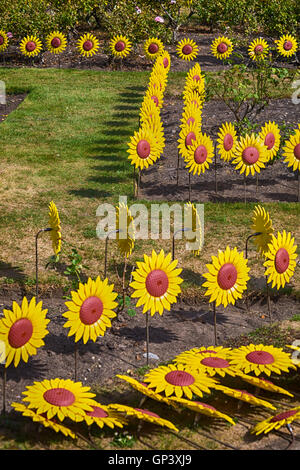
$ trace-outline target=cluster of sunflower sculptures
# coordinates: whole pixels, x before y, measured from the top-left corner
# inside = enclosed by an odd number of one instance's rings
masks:
[[[279,39],[274,41],[274,47],[277,53],[283,57],[288,58],[292,57],[296,54],[298,47],[297,39],[293,36],[289,34],[284,34]],[[223,36],[219,36],[211,43],[211,52],[218,60],[226,60],[231,56],[234,50],[234,45],[231,39]],[[79,53],[87,57],[94,55],[99,51],[100,43],[96,36],[90,33],[86,33],[81,35],[76,44]],[[110,40],[109,47],[113,56],[124,58],[130,54],[132,50],[132,43],[126,35],[116,35]],[[177,43],[176,52],[179,58],[186,61],[193,61],[197,56],[199,52],[199,47],[193,39],[188,38],[184,38]],[[54,31],[45,38],[45,43],[47,50],[54,54],[59,54],[66,50],[68,43],[67,38],[65,34],[59,31]],[[21,53],[29,57],[34,57],[38,55],[43,48],[43,44],[40,38],[34,34],[29,34],[20,41],[20,49]],[[272,48],[264,38],[257,38],[250,43],[248,50],[249,57],[253,60],[257,61],[262,60],[271,52]],[[143,48],[146,56],[151,60],[157,57],[164,50],[164,46],[161,40],[156,37],[151,37],[144,41]],[[9,36],[4,30],[0,30],[0,52],[6,50],[9,44]]]

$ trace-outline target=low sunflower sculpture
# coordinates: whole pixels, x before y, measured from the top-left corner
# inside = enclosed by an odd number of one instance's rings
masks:
[[[284,163],[286,163],[288,167],[292,167],[293,171],[299,171],[300,173],[300,124],[299,127],[295,130],[293,134],[290,135],[289,139],[286,140],[284,144],[283,151]]]
[[[49,228],[51,228],[51,231],[49,231],[49,235],[52,242],[52,246],[53,250],[55,256],[58,256],[61,250],[61,243],[62,239],[61,230],[61,223],[57,207],[53,201],[51,201],[48,208],[49,208]]]
[[[267,161],[267,153],[266,148],[264,144],[259,137],[252,133],[251,135],[247,135],[244,137],[240,137],[240,138],[235,148],[233,160],[232,158],[231,163],[235,165],[235,169],[238,170],[246,176],[250,174],[253,176],[258,173],[264,168]]]
[[[129,147],[127,151],[129,154],[128,158],[135,167],[137,169],[143,170],[154,164],[161,156],[161,150],[163,146],[163,142],[159,135],[154,134],[150,127],[142,125],[139,130],[134,132],[134,135],[130,139],[128,146]]]
[[[214,157],[214,144],[210,136],[204,133],[200,132],[197,135],[195,140],[188,146],[185,158],[186,163],[186,167],[190,173],[199,175],[204,174],[207,169],[209,169]]]
[[[42,43],[40,39],[37,36],[33,35],[29,35],[25,37],[21,40],[20,47],[20,52],[24,55],[28,57],[32,58],[36,56],[41,52],[42,48]]]
[[[120,413],[122,413],[127,417],[133,418],[164,427],[166,427],[177,432],[179,431],[173,423],[166,419],[162,418],[157,414],[151,411],[146,409],[136,408],[129,406],[121,404],[111,404],[107,407],[111,410],[114,410]]]
[[[261,421],[256,424],[250,429],[250,433],[256,435],[267,434],[272,431],[275,431],[281,428],[281,427],[290,425],[293,421],[300,420],[300,407],[296,407],[294,408],[290,408],[268,418]]]

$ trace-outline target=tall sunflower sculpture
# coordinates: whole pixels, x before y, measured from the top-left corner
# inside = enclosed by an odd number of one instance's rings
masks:
[[[187,224],[190,225],[191,230],[187,230],[187,234],[186,234],[190,244],[194,245],[193,246],[192,252],[194,256],[199,256],[203,246],[203,234],[201,222],[199,214],[195,205],[190,202],[188,202],[184,207],[185,216],[188,220]]]
[[[210,297],[208,302],[213,303],[214,313],[214,321],[215,343],[217,343],[216,324],[216,307],[222,304],[225,308],[230,304],[234,305],[237,299],[242,298],[243,293],[247,288],[247,283],[250,278],[248,274],[250,269],[248,266],[248,260],[244,258],[244,254],[239,252],[236,247],[232,250],[228,245],[224,251],[219,250],[218,256],[212,256],[212,263],[206,265],[208,272],[204,273],[203,276],[206,280],[203,285],[206,289],[205,295]]]
[[[52,230],[49,232],[53,250],[55,256],[58,256],[61,250],[61,242],[62,238],[61,233],[61,223],[57,207],[53,201],[51,201],[49,205],[49,226]]]
[[[226,122],[219,128],[217,142],[217,149],[219,153],[221,159],[227,162],[231,161],[235,155],[235,151],[238,140],[237,133],[234,124]]]
[[[62,316],[67,319],[64,328],[69,328],[68,336],[75,336],[75,380],[77,376],[77,350],[76,343],[82,338],[84,345],[91,339],[94,343],[99,336],[104,336],[107,329],[111,327],[111,320],[117,316],[114,310],[118,305],[115,301],[118,294],[113,291],[115,285],[109,284],[107,278],[102,281],[99,276],[93,281],[90,277],[85,284],[79,283],[79,287],[77,291],[71,291],[71,296],[72,300],[64,303],[68,309]]]
[[[171,305],[177,302],[177,297],[181,291],[180,285],[183,281],[180,275],[182,269],[177,268],[178,260],[173,260],[170,252],[167,256],[162,249],[158,255],[153,249],[151,256],[144,254],[144,261],[137,263],[137,268],[132,274],[134,281],[129,284],[133,291],[131,297],[137,299],[136,307],[143,306],[142,314],[146,314],[146,333],[147,355],[147,365],[149,358],[149,325],[148,316],[150,311],[151,316],[158,312],[161,316],[165,310],[170,311]]]
[[[199,47],[198,46],[194,40],[188,38],[184,38],[177,44],[176,49],[177,54],[182,60],[189,61],[193,61],[197,56],[199,51]]]
[[[22,54],[28,57],[32,58],[36,56],[41,52],[42,48],[42,43],[40,39],[36,36],[34,35],[29,35],[25,37],[21,40],[20,46],[20,50]]]
[[[77,49],[79,53],[83,56],[88,58],[91,57],[97,53],[99,49],[100,45],[99,41],[96,37],[96,36],[90,33],[86,33],[86,34],[81,35],[76,44]]]
[[[286,140],[284,144],[283,151],[284,163],[286,163],[288,167],[292,167],[293,172],[298,171],[298,193],[297,197],[298,203],[300,200],[300,124],[291,136]]]
[[[196,138],[188,148],[185,160],[186,162],[186,167],[189,172],[189,201],[191,198],[191,174],[196,175],[194,174],[200,175],[206,171],[210,166],[214,157],[214,144],[211,138],[206,133],[199,132]]]
[[[268,245],[272,240],[272,236],[274,231],[271,218],[269,212],[259,205],[254,208],[252,219],[252,224],[251,228],[254,233],[260,233],[254,239],[254,243],[258,252],[263,255],[269,250]]]

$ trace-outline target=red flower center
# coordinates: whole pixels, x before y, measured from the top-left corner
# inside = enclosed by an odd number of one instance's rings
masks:
[[[267,134],[265,138],[264,145],[267,146],[268,150],[270,150],[274,147],[275,141],[275,137],[273,133],[271,132]]]
[[[232,288],[235,284],[237,279],[237,270],[235,266],[231,263],[225,263],[220,269],[218,273],[217,280],[219,287],[224,290],[228,290]]]
[[[125,49],[126,45],[125,45],[124,41],[118,41],[115,45],[115,49],[117,52],[121,52]]]
[[[163,60],[163,64],[165,68],[167,68],[169,64],[169,62],[168,58],[164,58]]]
[[[58,37],[54,37],[51,41],[51,46],[54,48],[58,48],[61,44],[61,39]]]
[[[263,52],[264,48],[262,44],[258,44],[254,49],[255,53],[257,54],[261,54]]]
[[[26,45],[26,50],[29,52],[33,52],[36,48],[36,43],[32,41],[28,41]]]
[[[147,275],[146,280],[146,288],[149,294],[154,297],[160,297],[166,293],[169,286],[169,282],[167,274],[163,271],[159,269],[157,269],[152,271]]]
[[[272,364],[274,362],[274,358],[273,355],[266,351],[261,350],[257,350],[251,352],[246,355],[246,359],[250,362],[256,364],[264,365],[268,364]]]
[[[152,417],[159,418],[160,418],[159,415],[158,415],[155,413],[146,409],[143,409],[135,408],[136,411],[141,412],[141,413]]]
[[[226,360],[222,358],[218,357],[207,357],[201,360],[201,364],[202,364],[208,367],[219,368],[225,368],[229,367],[229,362]]]
[[[300,160],[300,143],[296,145],[294,149],[294,155],[296,159]]]
[[[228,45],[226,43],[222,42],[219,45],[218,43],[217,49],[218,53],[222,54],[226,52],[228,49]]]
[[[159,48],[157,44],[155,43],[151,43],[148,48],[149,53],[152,54],[156,54],[158,52]]]
[[[195,119],[193,117],[189,117],[186,123],[187,125],[191,125],[190,124],[195,122]]]
[[[199,108],[199,104],[196,100],[192,100],[191,103],[193,104],[198,108]]]
[[[176,386],[188,386],[192,385],[195,381],[194,377],[190,374],[188,372],[179,370],[175,370],[170,372],[166,374],[165,379],[169,384]]]
[[[185,139],[185,146],[187,147],[191,145],[193,140],[196,140],[196,136],[194,132],[192,131],[188,133]]]
[[[43,394],[43,398],[50,404],[56,406],[70,406],[74,403],[75,399],[75,395],[70,391],[68,389],[62,388],[53,388],[48,390]]]
[[[86,415],[91,417],[98,418],[105,418],[109,416],[107,412],[100,407],[96,406],[94,406],[92,411],[90,411],[86,412]]]
[[[182,48],[182,52],[184,55],[188,55],[192,53],[193,49],[191,45],[189,44],[187,44]]]
[[[251,165],[255,164],[258,161],[259,157],[259,152],[256,147],[252,146],[248,146],[250,147],[245,148],[242,154],[242,157],[245,164]]]
[[[83,46],[82,46],[84,50],[88,52],[89,51],[93,49],[93,42],[90,40],[86,40],[83,44]]]
[[[284,50],[289,51],[292,49],[293,45],[291,41],[287,40],[283,45]]]
[[[159,106],[159,100],[157,96],[153,95],[154,96],[151,96],[152,101],[153,100],[157,107]]]
[[[197,164],[201,164],[205,162],[207,158],[207,154],[208,154],[206,147],[203,145],[199,145],[195,150],[194,155],[194,159]]]
[[[299,410],[288,410],[273,416],[270,420],[270,422],[276,422],[287,419],[292,416],[293,416],[299,412]]]
[[[33,331],[33,326],[30,320],[26,318],[21,318],[14,323],[9,330],[8,339],[10,346],[14,348],[19,348],[26,344],[30,339],[32,335]]]
[[[145,159],[150,155],[151,148],[149,143],[147,140],[143,139],[139,141],[136,148],[137,153],[140,158]]]
[[[4,38],[1,34],[0,36],[0,46],[3,45],[4,41]]]
[[[275,268],[278,273],[281,274],[283,273],[288,269],[290,260],[289,255],[286,249],[282,248],[280,248],[277,252],[275,256]]]
[[[95,296],[91,296],[86,299],[81,306],[80,311],[80,319],[83,324],[88,325],[94,324],[94,323],[98,321],[101,316],[103,312],[103,304],[101,300],[97,297]]]
[[[193,76],[193,80],[197,82],[201,81],[201,77],[197,74]]]
[[[209,354],[207,353],[212,354],[217,354],[217,352],[213,350],[209,350],[205,349],[207,350],[198,351],[197,354]]]
[[[233,139],[232,135],[228,133],[228,134],[225,135],[223,142],[223,144],[225,151],[230,151],[232,149],[233,145]]]

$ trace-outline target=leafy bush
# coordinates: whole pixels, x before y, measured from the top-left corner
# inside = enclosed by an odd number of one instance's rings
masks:
[[[199,21],[201,24],[225,30],[227,28],[239,28],[246,33],[255,33],[260,32],[277,37],[284,33],[291,33],[296,34],[299,23],[300,15],[300,5],[298,0],[201,0],[197,0],[194,7],[197,13]]]

